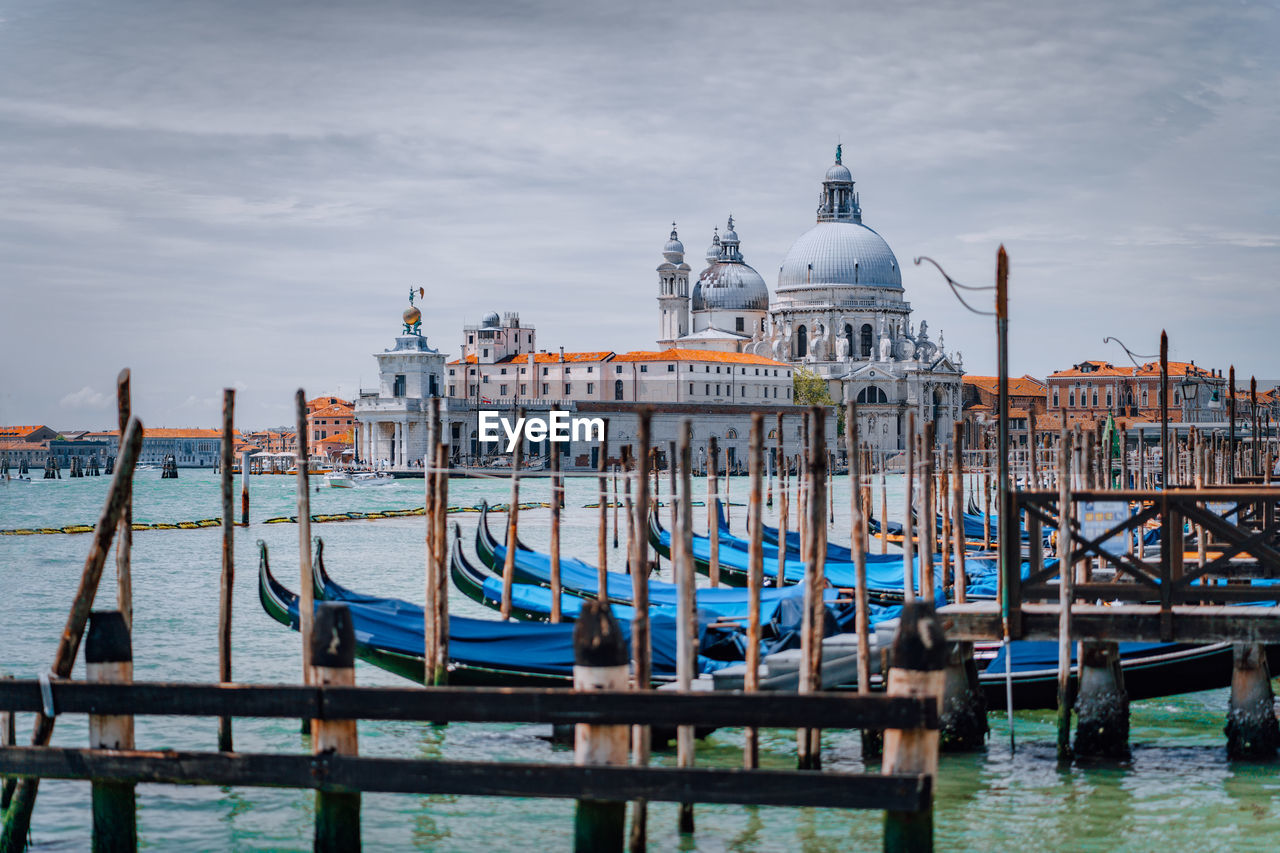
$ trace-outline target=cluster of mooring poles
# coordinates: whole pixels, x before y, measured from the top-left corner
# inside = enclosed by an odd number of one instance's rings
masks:
[[[753,416],[750,439],[748,513],[750,614],[748,620],[749,671],[744,692],[726,695],[693,693],[698,630],[694,567],[690,427],[686,421],[670,454],[674,576],[679,589],[676,689],[651,692],[648,514],[659,509],[650,489],[650,412],[639,411],[634,445],[623,449],[622,471],[634,605],[629,648],[606,600],[589,602],[575,624],[574,690],[491,690],[443,686],[448,670],[447,542],[447,454],[437,401],[429,408],[429,454],[426,462],[426,569],[423,689],[354,688],[354,618],[343,604],[313,601],[304,392],[297,391],[298,436],[299,615],[305,688],[235,685],[231,663],[231,620],[234,583],[234,390],[224,394],[220,473],[223,528],[218,627],[219,680],[216,685],[132,684],[130,561],[131,480],[142,445],[143,428],[130,412],[128,371],[119,381],[121,442],[114,476],[51,673],[56,681],[0,682],[0,771],[20,777],[5,788],[6,812],[0,852],[24,848],[40,777],[85,778],[93,782],[94,845],[101,849],[137,849],[135,781],[316,787],[315,847],[324,850],[359,850],[361,790],[569,797],[578,799],[575,837],[577,849],[645,849],[648,800],[677,802],[681,832],[694,831],[694,802],[841,806],[885,809],[885,849],[932,850],[932,782],[936,772],[946,641],[932,608],[932,583],[922,601],[908,601],[889,656],[886,695],[872,697],[865,575],[866,489],[854,489],[852,546],[857,570],[859,682],[856,696],[822,696],[822,642],[829,621],[823,600],[827,526],[833,507],[826,495],[829,462],[823,409],[809,410],[795,476],[805,567],[800,696],[759,694],[765,443],[763,415]],[[380,719],[577,722],[575,766],[483,764],[359,757],[355,718],[367,715]],[[152,753],[135,751],[132,717],[136,714],[218,715],[217,753]],[[311,734],[312,756],[234,753],[233,715],[301,717]],[[883,771],[875,776],[818,770],[821,765],[820,729],[851,727],[883,740]],[[742,769],[695,767],[695,728],[727,725],[748,730]],[[758,729],[763,726],[797,727],[800,771],[758,770]],[[58,713],[91,712],[89,750],[56,749],[48,745]],[[653,725],[677,731],[677,767],[647,768]],[[113,541],[117,546],[117,609],[90,613]],[[11,747],[14,710],[38,710],[31,748]],[[562,474],[552,469],[553,574],[557,573]],[[508,523],[508,554],[518,540],[519,484],[516,458]],[[86,629],[87,684],[67,681]],[[850,406],[846,438],[857,448],[856,411]],[[601,534],[608,453],[601,450]],[[511,571],[505,571],[503,605],[510,608]],[[850,464],[858,477],[865,454],[859,450]],[[629,835],[625,835],[625,804],[633,802]]]

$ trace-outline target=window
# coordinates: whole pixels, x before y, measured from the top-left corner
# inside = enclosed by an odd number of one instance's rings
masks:
[[[450,367],[449,374],[451,376],[455,375],[455,369]]]
[[[527,385],[522,383],[519,387],[519,395],[523,396],[527,395]]]
[[[543,376],[547,376],[549,371],[549,368],[544,367],[542,373]]]
[[[564,393],[566,397],[571,394],[571,384],[567,383],[564,386]]]
[[[668,364],[667,367],[667,372],[675,372],[675,365],[673,364]]]
[[[1148,389],[1144,388],[1141,395],[1142,402],[1142,406],[1146,407],[1149,403],[1149,393]]]
[[[623,380],[619,379],[614,382],[614,399],[618,401],[624,400],[624,385]]]
[[[505,384],[501,384],[499,389],[499,393],[502,397],[507,395],[507,390],[508,386]]]
[[[587,386],[587,394],[590,395],[594,393],[594,383],[588,381]]]
[[[568,375],[571,371],[571,367],[565,367],[564,370],[564,374]]]
[[[710,385],[706,384],[704,388],[704,395],[706,396],[710,396]]]
[[[721,388],[720,384],[716,384],[716,394],[718,397],[721,393]]]
[[[640,372],[645,373],[647,372],[648,366],[643,364],[640,367]]]
[[[1075,407],[1075,390],[1073,387],[1069,392],[1069,407]]]
[[[506,375],[507,373],[507,368],[503,367],[504,368],[500,368],[500,374],[502,375]]]
[[[694,383],[689,383],[689,394],[691,395],[695,394],[694,385]]]
[[[786,397],[787,399],[791,399],[792,390],[789,386],[787,389]]]
[[[622,365],[615,366],[615,372],[616,374],[620,374],[624,371],[622,371],[622,367]]]
[[[1106,407],[1111,408],[1113,404],[1113,391],[1109,388],[1106,392]]]
[[[1098,404],[1098,390],[1094,389],[1092,393],[1092,406],[1097,408]]]
[[[523,374],[527,372],[527,368],[525,367],[521,367],[519,373]]]
[[[863,358],[870,358],[872,354],[873,340],[873,332],[871,324],[864,324],[861,329],[861,353]]]
[[[472,335],[468,335],[468,342],[469,344],[474,343],[474,336]]]
[[[808,353],[807,328],[803,325],[797,326],[796,334],[795,357],[800,358],[806,357]]]
[[[718,364],[716,367],[716,372],[717,374],[721,373],[721,368]]]
[[[1059,389],[1055,388],[1053,390],[1053,402],[1052,404],[1054,408],[1058,408],[1060,404],[1059,401]]]
[[[542,394],[546,396],[549,392],[549,385],[546,383],[542,383]]]
[[[483,352],[483,357],[488,358],[489,356],[489,349],[484,347]]]
[[[393,382],[393,397],[401,397],[405,396],[406,390],[406,376],[401,374],[399,375],[395,375]]]
[[[590,373],[594,372],[593,371],[593,366],[588,366],[587,368],[587,372]]]
[[[869,387],[861,390],[857,395],[856,400],[859,403],[876,404],[886,404],[889,402],[884,390],[878,387]]]
[[[469,395],[474,396],[478,394],[478,386],[473,383],[469,385]]]
[[[710,373],[710,366],[705,364],[704,368],[704,372],[709,373]]]
[[[485,384],[488,384],[490,380],[490,375],[486,374],[481,377],[481,382]]]
[[[745,331],[745,325],[743,317],[735,317],[735,330],[740,333]]]

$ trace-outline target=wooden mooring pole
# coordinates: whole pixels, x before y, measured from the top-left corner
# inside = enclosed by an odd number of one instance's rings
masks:
[[[695,571],[692,548],[691,478],[689,474],[691,422],[686,420],[681,423],[679,434],[679,453],[682,470],[681,479],[685,490],[672,543],[673,573],[677,588],[677,686],[680,691],[691,691],[696,654],[696,627],[697,619]],[[694,727],[681,725],[677,730],[677,762],[679,767],[693,767],[695,758]],[[694,832],[694,816],[693,803],[678,803],[678,831],[684,835]]]
[[[892,650],[892,664],[888,674],[887,696],[934,697],[941,708],[946,650],[945,635],[930,605],[922,602],[911,602],[904,605]],[[884,737],[883,773],[927,773],[936,778],[938,766],[939,734],[937,730],[916,729],[912,730],[886,729]],[[925,808],[912,812],[886,811],[884,829],[884,849],[898,851],[933,851],[933,816],[931,800]]]
[[[1071,563],[1072,538],[1068,519],[1071,515],[1071,435],[1064,424],[1061,428],[1058,461],[1059,512],[1057,552],[1059,563],[1059,602],[1060,606],[1057,689],[1058,711],[1057,726],[1057,755],[1060,762],[1069,761],[1071,757],[1070,733],[1072,696],[1070,690],[1071,648],[1071,608],[1073,596],[1074,567]]]
[[[632,573],[634,613],[631,636],[635,688],[642,691],[650,688],[652,664],[649,621],[647,515],[649,511],[648,480],[651,410],[643,406],[637,413],[636,451],[635,460],[636,499],[629,517],[629,534],[628,545]],[[636,799],[633,807],[629,846],[632,853],[644,850],[647,842],[647,800]],[[647,726],[634,726],[634,764],[643,767],[649,764],[651,729]]]
[[[628,651],[623,634],[607,603],[588,600],[583,605],[574,626],[574,690],[579,691],[607,690],[622,691],[628,688]],[[575,850],[581,853],[620,853],[624,848],[626,803],[583,799],[577,801],[575,819]],[[630,727],[626,725],[597,725],[577,724],[575,728],[575,764],[582,766],[603,765],[626,765]]]
[[[92,786],[92,849],[97,853],[120,853],[137,850],[135,784],[123,782],[93,781]],[[119,611],[95,611],[90,614],[85,644],[86,680],[91,683],[129,684],[132,680],[132,658],[130,633]],[[134,749],[134,723],[132,715],[89,715],[89,749],[130,750]]]
[[[119,527],[119,536],[116,547],[117,583],[117,606],[123,617],[127,629],[131,630],[132,620],[131,550],[132,542],[132,479],[125,484],[124,508]],[[119,452],[122,457],[126,428],[131,417],[131,372],[128,367],[120,371],[117,380],[118,421],[120,434]]]
[[[1226,727],[1228,756],[1234,759],[1273,759],[1280,744],[1280,733],[1274,707],[1274,700],[1265,646],[1254,643],[1238,643],[1233,645],[1233,667]]]
[[[350,687],[355,685],[354,655],[356,643],[351,615],[345,603],[323,602],[317,608],[309,658],[312,684],[318,686]],[[314,850],[318,853],[347,853],[361,850],[361,794],[357,791],[329,791],[320,789],[315,796]],[[357,720],[314,719],[311,724],[312,750],[315,755],[335,754],[342,756],[358,756],[358,739]]]
[[[556,625],[562,621],[562,588],[560,559],[561,537],[561,514],[564,487],[560,467],[559,453],[553,450],[551,454],[551,489],[550,573],[550,584],[552,600],[550,621]]]
[[[759,681],[761,629],[760,618],[760,601],[763,582],[763,543],[761,491],[762,467],[766,467],[763,443],[764,439],[763,415],[757,412],[752,415],[749,456],[748,543],[748,622],[747,647],[745,655],[746,671],[744,678],[744,692],[751,693],[758,691]],[[745,731],[744,768],[751,769],[758,767],[759,730],[749,726]],[[681,462],[687,471],[688,457],[682,457]],[[785,542],[781,547],[785,550]]]
[[[523,437],[516,442],[512,457],[511,484],[511,495],[508,507],[506,546],[502,579],[502,592],[500,604],[500,615],[505,620],[511,618],[512,587],[514,582],[515,560],[518,538],[519,496],[519,470],[523,455]],[[522,406],[517,412],[518,421],[522,421],[526,414]]]
[[[222,546],[219,594],[218,649],[219,683],[228,684],[232,682],[232,655],[231,632],[235,568],[234,563],[234,504],[233,500],[234,422],[235,389],[224,389],[223,414],[223,429],[220,458],[221,463],[222,533]],[[218,718],[218,750],[225,752],[233,751],[232,719],[228,716]]]
[[[609,454],[608,431],[608,424],[606,421],[604,435],[599,443],[597,464],[598,476],[597,480],[599,509],[597,536],[598,601],[607,602],[607,582],[608,560],[607,540],[608,530],[608,458]],[[618,502],[617,485],[617,471],[615,467],[613,496],[614,512],[614,547],[617,547],[618,527],[617,506]]]
[[[816,693],[821,689],[822,647],[826,617],[824,594],[825,583],[826,527],[826,503],[823,492],[826,486],[825,410],[815,405],[809,410],[808,461],[806,506],[807,514],[804,523],[808,530],[806,541],[804,608],[801,645],[802,651],[799,686],[800,694]],[[820,730],[809,728],[799,730],[798,769],[821,769]]]
[[[311,667],[310,657],[314,606],[310,527],[310,501],[309,486],[306,395],[303,388],[296,391],[295,401],[297,428],[296,440],[297,444],[296,464],[297,472],[297,509],[298,539],[300,552],[299,623],[302,646],[303,682],[310,685]],[[309,729],[309,720],[302,720],[304,733]]]
[[[719,586],[720,571],[719,554],[719,546],[718,447],[717,439],[714,435],[709,438],[707,461],[707,499],[706,503],[708,531],[710,543],[709,582],[712,587]]]

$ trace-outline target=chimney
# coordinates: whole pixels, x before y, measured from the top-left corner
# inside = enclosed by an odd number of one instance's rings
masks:
[[[564,353],[564,348],[562,345],[559,349],[559,360],[562,364],[565,360]]]

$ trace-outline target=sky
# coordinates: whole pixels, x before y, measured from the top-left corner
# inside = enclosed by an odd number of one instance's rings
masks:
[[[1280,2],[729,2],[715,3],[499,2],[205,2],[0,0],[0,423],[46,423],[58,429],[112,426],[116,372],[131,368],[135,412],[150,426],[216,426],[224,387],[237,388],[237,423],[247,428],[292,423],[293,391],[349,396],[376,383],[375,353],[392,344],[409,288],[425,288],[423,331],[432,345],[456,358],[463,326],[490,311],[517,311],[547,350],[652,349],[658,329],[656,266],[673,219],[696,271],[713,229],[733,213],[746,260],[773,286],[788,245],[812,225],[821,178],[840,142],[860,192],[864,219],[897,253],[916,324],[925,319],[971,374],[995,373],[994,321],[965,312],[934,269],[910,263],[927,254],[963,283],[991,284],[999,244],[1010,252],[1010,372],[1040,377],[1088,358],[1127,363],[1112,334],[1140,354],[1154,354],[1166,328],[1173,358],[1261,377],[1280,375],[1280,144]]]

